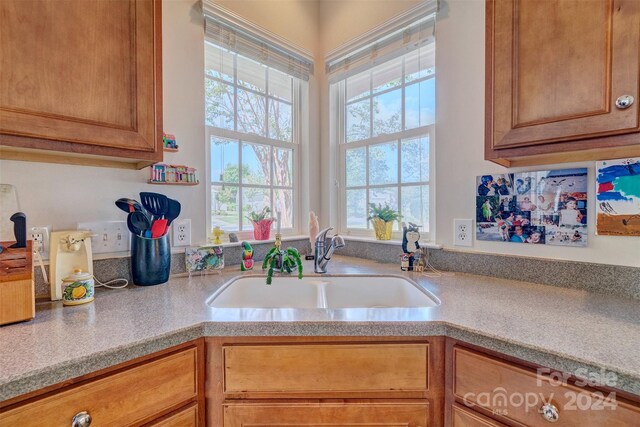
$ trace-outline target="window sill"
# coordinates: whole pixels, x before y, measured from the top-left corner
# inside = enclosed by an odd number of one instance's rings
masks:
[[[345,241],[354,241],[370,243],[375,243],[387,245],[402,246],[402,240],[378,240],[373,237],[347,236],[342,235]],[[429,249],[442,249],[443,246],[434,242],[424,241],[419,241],[420,246]]]
[[[275,243],[275,238],[273,238],[266,240],[242,239],[238,242],[224,242],[217,245],[209,242],[205,244],[199,246],[213,246],[232,247],[241,246],[242,242],[247,241],[250,245],[261,244],[271,244]],[[281,237],[283,242],[299,240],[308,240],[310,236],[306,235],[290,235]],[[196,244],[191,246],[197,246]]]

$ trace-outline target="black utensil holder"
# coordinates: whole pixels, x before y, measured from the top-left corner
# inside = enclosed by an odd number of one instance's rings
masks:
[[[147,238],[132,234],[131,249],[131,264],[133,284],[141,286],[148,286],[162,284],[167,282],[170,274],[171,258],[171,253],[168,234],[157,238]]]

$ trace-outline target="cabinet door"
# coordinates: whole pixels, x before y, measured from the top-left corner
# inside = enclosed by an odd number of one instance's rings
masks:
[[[160,2],[153,0],[98,0],[94,1],[72,0],[1,0],[0,5],[0,112],[0,144],[25,148],[64,151],[86,154],[113,155],[152,160],[157,154],[161,135]]]
[[[492,55],[492,64],[488,71],[493,86],[487,88],[493,98],[487,100],[488,126],[493,128],[488,133],[493,150],[637,132],[640,128],[638,111],[640,31],[640,2],[636,0],[489,0],[487,20],[488,50]],[[636,100],[630,107],[623,109],[616,107],[616,99],[624,95],[632,95]]]
[[[224,405],[224,427],[240,427],[244,426],[277,427],[293,426],[302,427],[317,427],[321,426],[344,427],[372,427],[376,426],[395,427],[427,427],[429,407],[427,403],[394,403],[340,404],[273,404],[230,404]]]

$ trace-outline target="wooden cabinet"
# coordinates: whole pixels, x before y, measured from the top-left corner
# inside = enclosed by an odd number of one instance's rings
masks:
[[[181,346],[174,350],[167,350],[157,354],[127,363],[125,367],[119,366],[109,369],[105,372],[91,375],[89,379],[82,378],[70,381],[73,385],[63,384],[37,392],[32,396],[13,402],[3,402],[0,406],[0,427],[28,426],[69,426],[74,416],[84,411],[92,417],[92,425],[113,426],[127,426],[140,425],[162,417],[155,426],[194,426],[204,424],[199,422],[198,407],[202,408],[204,398],[203,369],[204,347],[201,339],[200,342]]]
[[[282,426],[313,427],[324,426],[341,427],[370,427],[378,426],[393,427],[426,427],[430,425],[428,420],[429,408],[425,402],[415,403],[319,403],[315,404],[303,403],[224,404],[224,427],[263,426]]]
[[[509,166],[565,162],[640,155],[640,3],[636,0],[563,0],[549,1],[527,0],[486,0],[486,116],[485,127],[486,159]],[[635,101],[626,108],[617,100],[630,95]]]
[[[151,424],[150,427],[195,427],[199,425],[198,406],[197,404],[192,404],[169,415]]]
[[[495,422],[486,416],[509,425],[536,427],[546,427],[552,422],[559,426],[586,427],[608,426],[613,427],[633,426],[640,425],[640,406],[624,399],[616,392],[599,390],[576,384],[568,375],[565,379],[560,375],[550,376],[548,371],[540,373],[536,370],[455,345],[451,351],[452,358],[450,368],[451,387],[448,404],[452,404],[451,412],[452,426],[500,426],[500,422]]]
[[[451,406],[452,420],[452,427],[504,427],[504,425],[496,421],[482,415],[474,412],[460,405],[455,404]]]
[[[443,425],[444,382],[443,337],[405,339],[394,337],[346,337],[240,338],[207,338],[207,419],[210,426],[238,427],[248,425],[295,426],[372,426],[376,425],[414,427],[439,426]]]
[[[162,159],[161,0],[154,0],[3,0],[0,4],[0,158],[139,168]]]

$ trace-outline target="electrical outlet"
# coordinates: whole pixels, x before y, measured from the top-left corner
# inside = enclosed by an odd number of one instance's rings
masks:
[[[36,227],[32,227],[30,231],[30,238],[33,242],[32,243],[34,251],[39,251],[43,259],[47,259],[49,251],[49,238],[51,230],[51,226],[38,226]]]
[[[454,245],[459,246],[466,246],[470,247],[473,246],[473,221],[470,219],[454,219]]]
[[[171,226],[172,230],[173,238],[173,246],[191,246],[191,219],[180,219],[172,222]]]
[[[77,228],[83,230],[88,230],[93,235],[91,239],[92,250],[93,254],[104,253],[127,252],[130,248],[130,234],[125,221],[103,221],[101,222],[96,222],[78,223]]]

